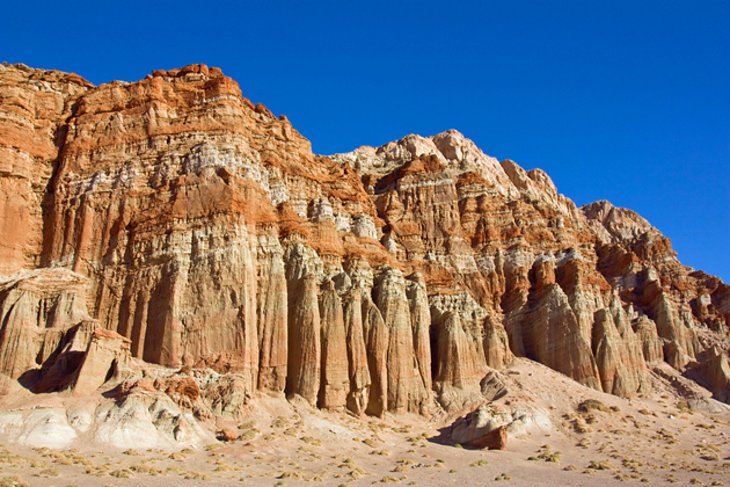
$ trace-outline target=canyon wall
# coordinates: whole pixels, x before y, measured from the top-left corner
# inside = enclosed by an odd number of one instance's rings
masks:
[[[493,159],[455,130],[428,137],[412,135],[378,148],[366,147],[329,157],[312,154],[310,143],[282,117],[244,98],[237,84],[217,69],[199,65],[154,73],[135,83],[113,81],[96,87],[75,75],[2,64],[0,76],[0,372],[16,378],[43,367],[71,328],[85,322],[117,333],[131,357],[170,367],[210,368],[239,375],[246,389],[299,395],[315,406],[378,416],[390,411],[427,414],[438,406],[454,411],[478,400],[481,381],[491,369],[507,368],[515,355],[534,359],[592,388],[629,398],[647,386],[647,369],[662,360],[678,370],[706,371],[712,384],[727,384],[727,339],[730,322],[730,288],[719,279],[680,265],[668,239],[637,214],[602,201],[580,208],[559,193],[546,173]]]

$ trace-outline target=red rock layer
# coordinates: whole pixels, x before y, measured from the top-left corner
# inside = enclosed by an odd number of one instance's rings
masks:
[[[75,75],[2,64],[0,72],[0,244],[0,363],[2,372],[16,377],[43,364],[46,350],[58,346],[63,332],[90,318],[129,341],[123,346],[97,340],[87,370],[102,369],[121,346],[139,359],[168,366],[210,367],[234,373],[247,394],[257,389],[300,395],[314,405],[376,415],[389,411],[428,414],[434,391],[442,406],[456,409],[480,398],[480,382],[490,369],[508,366],[513,355],[528,356],[596,389],[628,397],[644,387],[646,364],[663,360],[682,370],[712,345],[725,344],[730,320],[730,288],[718,279],[680,265],[668,240],[636,214],[599,201],[580,209],[556,190],[546,173],[491,159],[455,130],[427,138],[412,135],[379,148],[363,147],[351,153],[327,157],[313,155],[309,144],[286,120],[243,98],[237,84],[218,70],[201,65],[156,72],[137,83],[114,82],[95,87]],[[28,354],[16,353],[24,343],[32,343]]]

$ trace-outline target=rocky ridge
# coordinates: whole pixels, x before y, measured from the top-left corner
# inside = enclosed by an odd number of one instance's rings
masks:
[[[668,239],[637,214],[602,201],[579,207],[559,193],[546,173],[491,158],[454,129],[431,137],[412,135],[378,148],[366,147],[328,157],[313,154],[309,143],[287,120],[244,98],[237,84],[217,69],[199,65],[155,73],[135,83],[115,81],[95,87],[76,75],[2,64],[0,82],[0,372],[35,391],[68,390],[81,395],[110,390],[118,398],[142,391],[173,397],[174,406],[204,419],[217,414],[240,415],[260,393],[301,397],[313,407],[377,416],[387,413],[457,414],[485,403],[484,380],[493,369],[505,369],[517,356],[535,360],[589,387],[625,398],[650,391],[649,370],[663,361],[711,389],[716,398],[727,401],[730,288],[719,279],[681,265]]]

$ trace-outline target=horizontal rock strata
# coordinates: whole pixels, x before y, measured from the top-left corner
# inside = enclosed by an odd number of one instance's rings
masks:
[[[0,70],[0,350],[0,372],[15,378],[51,371],[71,330],[93,321],[96,327],[83,352],[75,387],[87,392],[99,387],[125,356],[169,367],[213,370],[231,375],[222,391],[239,399],[226,402],[243,405],[256,391],[300,396],[314,406],[377,416],[389,411],[429,414],[436,405],[455,410],[483,399],[481,383],[491,370],[507,367],[515,355],[534,359],[594,389],[628,397],[647,387],[646,365],[663,361],[683,371],[713,346],[720,345],[701,371],[715,389],[726,387],[727,337],[730,324],[730,288],[719,279],[680,265],[668,239],[636,214],[603,201],[579,207],[558,192],[546,173],[491,158],[453,129],[429,138],[412,135],[378,148],[362,147],[348,154],[318,156],[287,120],[244,98],[237,83],[204,64],[155,73],[135,83],[114,81],[96,87],[75,75],[2,64]]]

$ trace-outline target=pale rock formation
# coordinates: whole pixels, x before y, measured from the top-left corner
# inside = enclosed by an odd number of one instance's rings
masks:
[[[453,443],[459,444],[467,447],[476,448],[504,449],[507,437],[516,437],[523,436],[527,430],[538,428],[548,430],[553,426],[541,411],[525,411],[514,408],[510,409],[490,404],[485,404],[454,421],[448,430],[448,439]]]
[[[35,447],[56,448],[60,449],[69,447],[79,436],[79,432],[69,424],[66,411],[61,409],[41,408],[30,411],[12,411],[0,413],[0,434],[10,442]]]
[[[508,391],[502,379],[496,371],[492,370],[487,373],[480,383],[480,389],[483,397],[488,401],[492,401],[497,400],[507,395]]]
[[[645,316],[638,317],[635,327],[636,334],[641,343],[643,357],[647,364],[661,362],[664,356],[662,342],[657,333],[656,324]]]
[[[288,304],[289,315],[288,326],[288,346],[289,354],[288,361],[287,392],[300,395],[312,404],[316,404],[320,388],[322,347],[321,346],[321,320],[318,301],[321,262],[316,254],[302,243],[293,242],[286,249]]]
[[[229,373],[222,375],[215,374],[207,377],[203,374],[196,374],[196,380],[205,382],[202,388],[202,394],[206,399],[208,406],[213,414],[238,420],[245,417],[253,397],[245,376],[234,373]]]
[[[434,382],[435,389],[439,396],[440,402],[447,407],[461,407],[478,395],[480,382],[488,370],[485,355],[483,334],[487,313],[467,294],[463,293],[449,296],[445,295],[434,297],[432,301],[432,317],[437,347]]]
[[[651,225],[643,218],[634,212],[628,209],[615,207],[609,202],[605,200],[600,200],[584,206],[582,210],[592,222],[596,222],[600,224],[599,236],[605,240],[624,241],[639,238],[648,231],[652,229]]]
[[[608,308],[621,339],[621,351],[623,368],[622,372],[626,377],[625,382],[629,386],[624,390],[619,390],[613,393],[623,397],[628,397],[640,389],[646,379],[646,374],[647,368],[643,353],[642,342],[631,326],[628,315],[624,309],[619,297],[614,292]]]
[[[343,408],[347,402],[347,397],[350,390],[347,337],[345,326],[342,303],[332,281],[327,281],[320,296],[321,338],[321,374],[318,404],[319,408],[333,409]]]
[[[410,279],[407,288],[407,294],[410,307],[415,355],[419,373],[425,390],[432,391],[431,366],[431,354],[430,337],[431,317],[425,281],[421,273],[415,273],[407,279]]]
[[[412,412],[424,414],[428,411],[428,395],[419,372],[415,351],[410,311],[406,295],[406,282],[401,273],[394,269],[387,269],[380,278],[374,290],[376,304],[382,315],[389,337],[387,351],[387,410],[395,412]]]
[[[288,299],[283,250],[275,235],[260,235],[257,256],[258,269],[257,290],[257,317],[259,345],[259,370],[258,385],[259,389],[274,391],[283,391],[286,384],[288,356]]]
[[[389,367],[388,354],[390,339],[390,330],[386,325],[378,308],[368,296],[362,302],[362,313],[364,324],[365,341],[368,351],[368,365],[371,376],[371,384],[366,413],[375,416],[382,416],[388,408],[389,386],[388,375]]]
[[[354,288],[347,292],[344,298],[344,318],[347,348],[349,387],[346,404],[348,409],[357,415],[363,415],[368,407],[371,381],[371,377],[368,362],[368,349],[365,342],[363,317],[362,294],[360,288]]]
[[[117,373],[119,369],[127,367],[130,357],[129,340],[113,331],[97,328],[92,335],[80,366],[72,383],[72,387],[75,394],[82,395],[94,392]]]
[[[528,326],[528,332],[530,339],[527,349],[528,357],[532,355],[538,361],[571,377],[582,384],[601,390],[599,374],[590,346],[584,339],[577,319],[571,308],[567,297],[558,284],[554,283],[549,285],[542,295],[537,297],[537,303]]]
[[[108,444],[120,449],[161,448],[170,449],[177,448],[181,445],[192,446],[201,446],[213,440],[213,435],[202,427],[189,412],[181,411],[165,394],[154,394],[139,392],[127,396],[120,401],[102,403],[95,412],[95,438],[99,443]]]
[[[610,310],[605,308],[596,312],[595,318],[593,347],[603,391],[624,397],[628,397],[632,395],[639,389],[644,369],[643,355],[636,356],[635,349],[630,349],[619,333]]]
[[[699,378],[700,382],[706,385],[713,394],[714,398],[720,401],[726,402],[730,401],[730,366],[727,355],[717,348],[713,347],[708,351],[705,359],[701,362],[690,369],[689,373]]]
[[[80,371],[77,389],[93,396],[118,381],[111,363],[121,364],[128,344],[130,374],[152,365],[191,371],[200,392],[179,378],[149,384],[146,377],[129,379],[135,393],[164,394],[178,407],[205,415],[242,416],[260,392],[302,397],[310,404],[375,415],[391,412],[429,413],[434,397],[447,412],[483,402],[481,383],[491,369],[508,367],[514,355],[529,357],[596,389],[630,397],[644,386],[646,363],[665,361],[682,372],[716,344],[726,353],[730,311],[730,288],[719,279],[680,265],[668,239],[637,214],[602,201],[579,207],[561,194],[545,172],[490,158],[455,129],[429,137],[411,135],[377,148],[364,146],[348,154],[320,157],[286,119],[244,98],[236,82],[204,64],[156,72],[140,81],[107,83],[96,87],[76,75],[2,64],[0,68],[0,320],[0,372],[47,391],[71,387],[63,373]],[[143,430],[156,423],[145,416]]]

